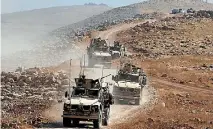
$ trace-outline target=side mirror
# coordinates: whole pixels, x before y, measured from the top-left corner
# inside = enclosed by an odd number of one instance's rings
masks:
[[[98,102],[101,102],[101,99],[98,99]]]
[[[112,80],[114,80],[115,76],[114,78],[114,74],[112,77]]]
[[[68,96],[68,92],[66,90],[65,94],[65,98],[69,97]]]

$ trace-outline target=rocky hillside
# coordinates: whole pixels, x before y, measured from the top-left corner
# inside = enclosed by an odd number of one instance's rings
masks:
[[[19,128],[23,125],[31,125],[36,127],[40,127],[42,123],[46,121],[43,117],[43,111],[47,109],[54,103],[61,99],[60,97],[64,94],[64,90],[69,82],[68,76],[64,72],[60,72],[54,73],[47,70],[49,69],[32,68],[24,70],[20,68],[15,71],[17,72],[12,72],[8,73],[4,72],[1,73],[1,105],[2,123],[1,128]]]
[[[96,26],[101,24],[105,22],[106,21],[111,22],[120,21],[133,18],[134,15],[149,12],[160,12],[169,13],[174,8],[181,8],[185,9],[192,8],[196,10],[200,10],[202,9],[209,10],[213,10],[213,4],[203,2],[199,0],[187,0],[183,1],[173,0],[150,0],[139,3],[138,3],[127,6],[115,8],[111,10],[107,11],[103,13],[92,17],[77,23],[67,26],[61,28],[56,30],[57,33],[58,31],[60,36],[60,32],[66,33],[72,32],[73,29],[81,28],[81,29],[86,27],[87,28]]]
[[[6,66],[12,64],[16,65],[12,67],[16,67],[18,65],[23,65],[28,67],[38,66],[44,66],[55,65],[71,58],[78,58],[78,56],[73,56],[77,49],[73,41],[73,39],[75,32],[82,31],[89,31],[100,26],[101,25],[107,23],[111,24],[111,23],[115,24],[119,23],[124,20],[131,19],[137,14],[144,13],[142,12],[156,11],[160,12],[161,11],[165,12],[169,12],[171,8],[175,7],[176,8],[181,8],[185,5],[188,5],[185,7],[192,7],[196,9],[200,9],[202,7],[206,9],[213,7],[212,4],[208,4],[203,2],[197,2],[195,3],[187,1],[178,2],[174,1],[165,1],[161,0],[157,2],[152,0],[127,6],[115,8],[98,15],[93,16],[82,21],[54,30],[49,36],[45,37],[45,41],[36,41],[43,44],[38,44],[39,48],[35,50],[26,51],[28,52],[17,53],[9,57],[10,60],[5,60],[3,65]],[[167,9],[167,11],[160,10],[162,9]],[[27,33],[24,37],[28,37]],[[16,55],[20,55],[18,59]],[[30,57],[27,55],[35,55]],[[61,18],[57,18],[56,22],[57,20]],[[58,21],[63,21],[62,19]],[[44,44],[49,44],[44,46]],[[145,16],[145,18],[149,16]],[[94,6],[89,6],[92,7]],[[37,44],[39,43],[34,43]]]
[[[124,43],[135,52],[139,54],[144,57],[153,58],[157,58],[161,56],[182,55],[212,55],[213,49],[213,45],[212,43],[213,39],[212,35],[213,31],[212,29],[213,25],[212,19],[195,18],[179,17],[171,17],[163,20],[152,23],[145,23],[137,26],[127,31],[119,33],[117,37],[121,37],[119,41],[122,43]]]

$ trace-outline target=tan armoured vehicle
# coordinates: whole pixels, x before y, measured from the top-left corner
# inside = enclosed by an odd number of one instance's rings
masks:
[[[92,79],[85,79],[85,78],[84,74],[83,76],[79,78],[75,78],[75,82],[76,84],[77,85],[72,88],[72,92],[66,92],[65,95],[66,101],[64,102],[63,113],[62,118],[63,116],[63,125],[66,127],[75,126],[73,127],[78,127],[80,121],[92,121],[94,126],[94,128],[100,128],[100,125],[105,126],[107,126],[108,122],[109,114],[109,110],[106,109],[102,98],[103,94],[102,89],[102,83],[100,80],[104,78],[94,80]],[[112,101],[112,97],[111,100],[109,101]]]
[[[113,91],[112,93],[114,97],[115,101],[115,104],[134,105],[139,105],[140,103],[142,91],[142,89],[146,84],[146,75],[142,72],[141,68],[138,68],[133,65],[127,63],[120,69],[119,70],[116,76],[112,76],[113,84],[112,82],[113,87]]]
[[[90,44],[87,48],[88,60],[88,66],[91,67],[99,67],[104,66],[106,68],[111,68],[111,64],[112,56],[109,50],[109,46],[108,48],[106,41],[105,40],[101,40],[100,38],[96,39],[92,39]]]

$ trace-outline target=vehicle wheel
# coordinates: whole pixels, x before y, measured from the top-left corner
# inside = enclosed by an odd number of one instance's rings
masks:
[[[108,125],[108,121],[105,117],[105,119],[102,119],[102,124],[103,126],[107,126]]]
[[[72,123],[74,127],[78,126],[79,124],[79,120],[73,120],[73,123]]]
[[[140,99],[136,99],[135,101],[135,105],[140,105]]]
[[[95,129],[99,129],[100,127],[100,125],[99,120],[95,120],[93,121],[94,127]]]
[[[71,119],[67,118],[63,118],[63,126],[65,127],[69,127],[71,124]]]
[[[100,126],[102,118],[101,115],[100,115],[98,120],[94,120],[93,122],[94,126],[95,129],[100,129]]]

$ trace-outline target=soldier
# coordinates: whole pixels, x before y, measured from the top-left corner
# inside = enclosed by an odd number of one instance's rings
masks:
[[[102,97],[103,97],[102,100],[103,98],[104,108],[110,108],[110,104],[111,105],[114,103],[112,94],[109,92],[109,90],[108,86],[104,87],[103,86],[103,90],[102,94],[103,92]]]
[[[86,85],[86,82],[85,75],[83,75],[79,78],[78,82],[78,86],[84,86],[85,83]]]
[[[125,49],[124,45],[121,45],[120,52],[121,52],[121,56],[125,56]]]
[[[147,83],[147,78],[146,74],[142,71],[140,77],[139,76],[139,81],[141,86],[145,86]]]

